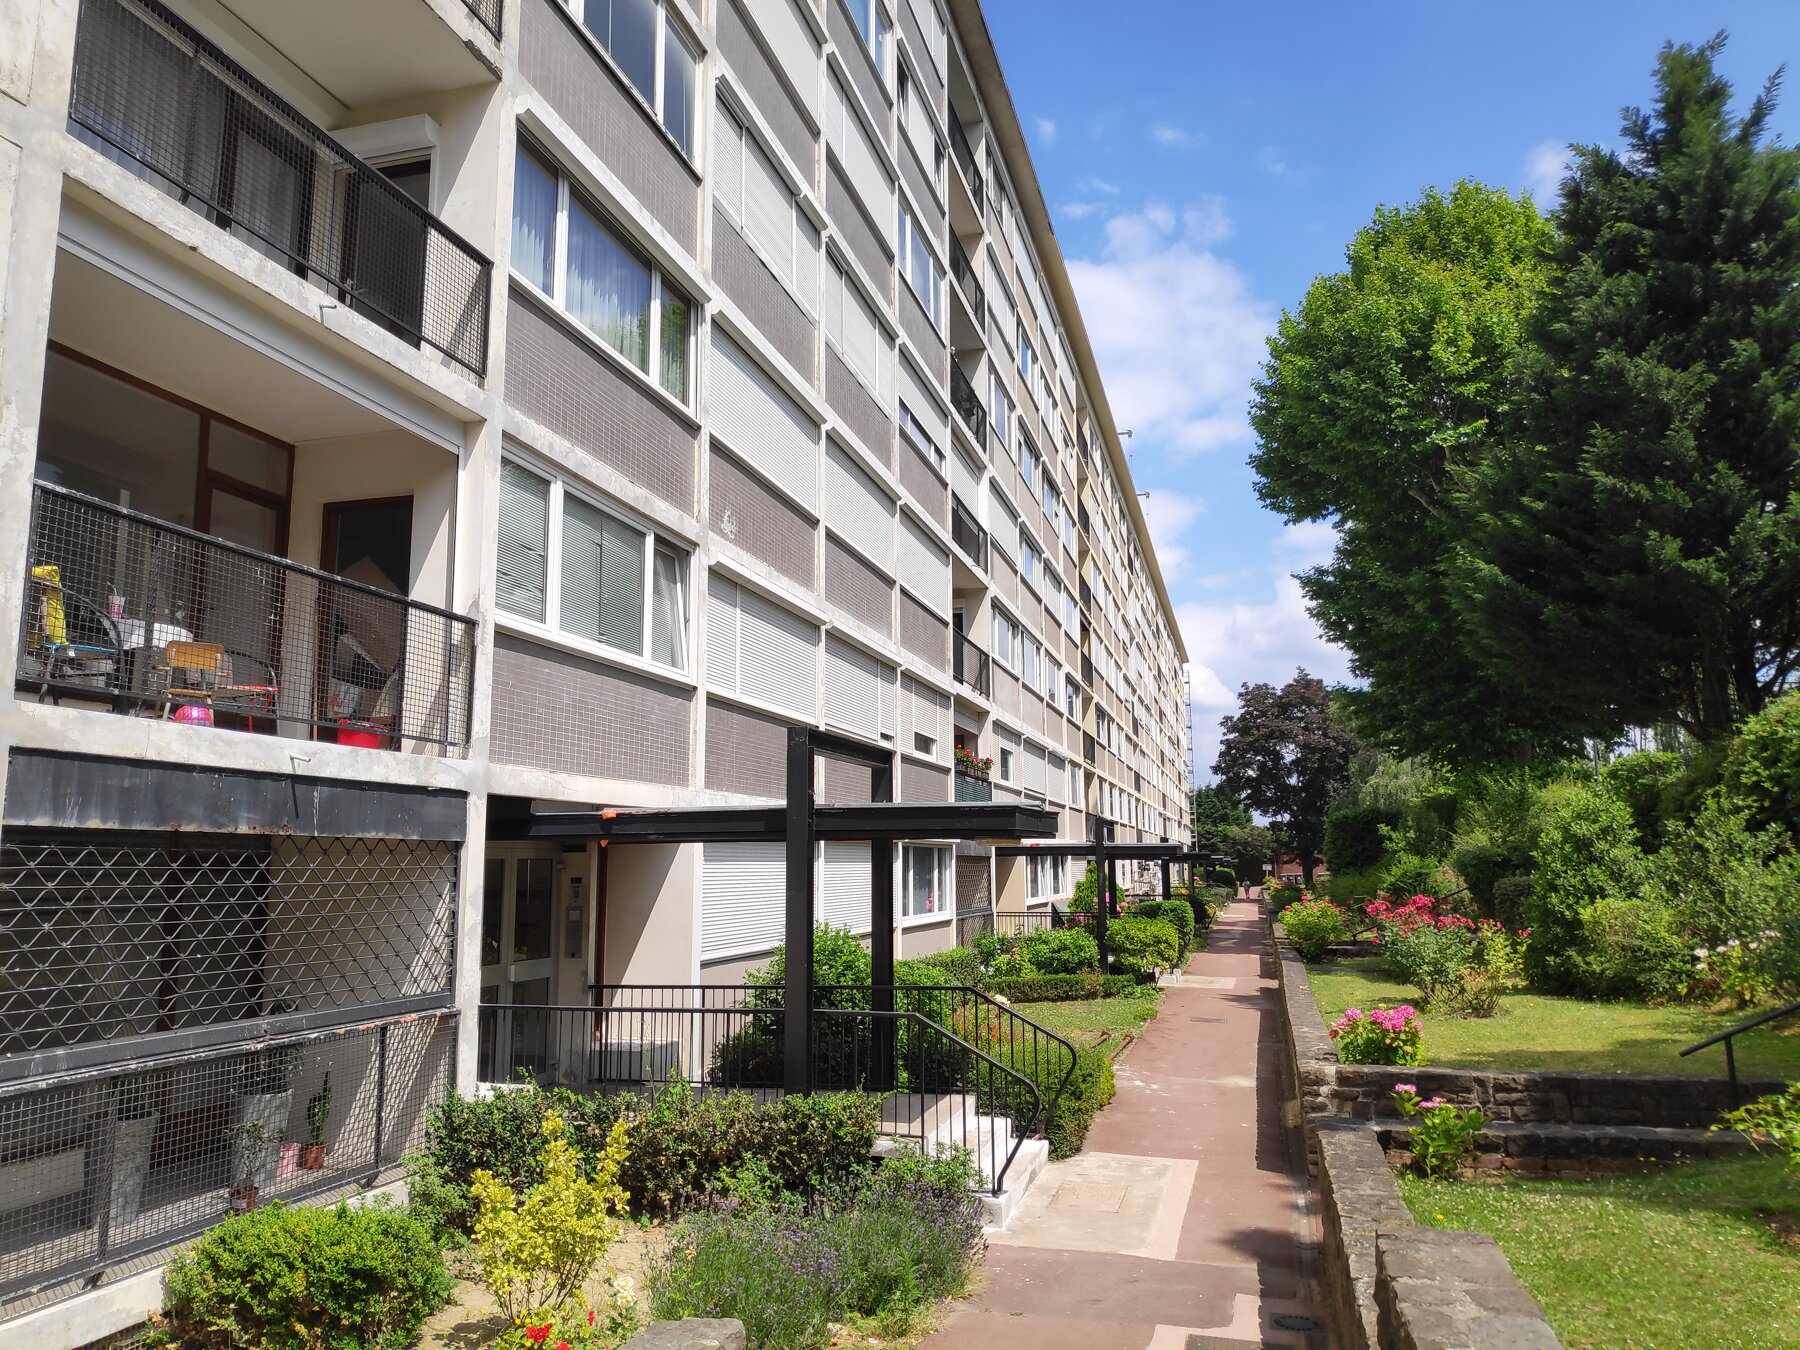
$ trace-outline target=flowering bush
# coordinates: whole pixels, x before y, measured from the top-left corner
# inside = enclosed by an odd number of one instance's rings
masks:
[[[1267,886],[1266,895],[1273,913],[1278,916],[1288,907],[1305,899],[1307,895],[1299,885],[1290,881],[1274,881]]]
[[[1745,942],[1732,938],[1712,948],[1703,946],[1693,949],[1697,969],[1683,992],[1691,999],[1730,1002],[1742,1010],[1773,996],[1775,987],[1761,958],[1765,945],[1781,937],[1776,930],[1765,930],[1753,941]]]
[[[1489,1120],[1477,1107],[1457,1108],[1440,1095],[1421,1100],[1415,1084],[1395,1084],[1393,1093],[1399,1113],[1413,1122],[1409,1130],[1414,1168],[1426,1177],[1449,1178],[1472,1157],[1478,1137]]]
[[[1282,911],[1277,921],[1303,961],[1314,962],[1321,960],[1330,946],[1347,938],[1350,929],[1343,911],[1327,900],[1306,897]]]
[[[1525,955],[1531,935],[1529,928],[1512,931],[1496,920],[1482,919],[1477,926],[1480,964],[1500,992],[1516,991],[1525,987]]]
[[[1366,1013],[1351,1007],[1328,1031],[1336,1042],[1340,1063],[1352,1064],[1416,1065],[1422,1062],[1422,1029],[1417,1011],[1409,1004],[1390,1010],[1376,1009]]]
[[[956,768],[970,776],[984,779],[988,778],[993,767],[993,758],[976,755],[959,744],[954,750]]]
[[[1402,903],[1377,898],[1365,908],[1376,927],[1375,944],[1381,948],[1392,973],[1416,987],[1428,1002],[1439,1002],[1484,1016],[1497,1011],[1499,994],[1524,986],[1524,958],[1530,930],[1512,931],[1492,919],[1475,920],[1441,910],[1438,900],[1420,893]]]
[[[1784,1092],[1769,1095],[1725,1114],[1710,1130],[1733,1129],[1744,1132],[1758,1149],[1767,1142],[1786,1153],[1790,1166],[1800,1172],[1800,1083],[1791,1083]]]
[[[1475,966],[1477,954],[1477,935],[1474,923],[1459,916],[1444,916],[1440,922],[1416,923],[1404,929],[1396,929],[1384,938],[1382,949],[1389,969],[1401,979],[1417,988],[1428,1003],[1453,991],[1460,985],[1463,972]]]
[[[630,1339],[639,1328],[634,1282],[628,1276],[614,1276],[608,1296],[597,1308],[578,1298],[542,1316],[542,1322],[524,1318],[495,1343],[510,1350],[522,1350],[526,1347],[540,1347],[544,1350],[614,1350]]]

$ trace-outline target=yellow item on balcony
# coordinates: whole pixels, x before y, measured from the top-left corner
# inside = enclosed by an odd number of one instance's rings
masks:
[[[67,646],[67,629],[59,564],[34,565],[30,570],[31,578],[42,585],[38,608],[39,627],[32,634],[33,645]]]

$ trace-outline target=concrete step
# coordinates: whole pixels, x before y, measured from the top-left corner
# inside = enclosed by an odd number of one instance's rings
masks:
[[[945,1094],[936,1096],[891,1098],[884,1104],[882,1128],[874,1150],[876,1156],[894,1156],[901,1153],[957,1146],[969,1147],[981,1178],[991,1186],[997,1169],[1006,1167],[1016,1139],[1012,1120],[979,1112],[976,1097],[968,1094]],[[1021,1143],[1005,1174],[1005,1189],[997,1196],[987,1189],[979,1191],[987,1227],[1000,1227],[1009,1222],[1028,1187],[1049,1161],[1048,1141],[1028,1138]]]

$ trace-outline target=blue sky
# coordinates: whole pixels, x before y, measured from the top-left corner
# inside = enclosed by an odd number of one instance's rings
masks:
[[[1299,664],[1330,680],[1348,679],[1347,657],[1319,639],[1290,573],[1328,557],[1332,538],[1327,526],[1286,527],[1257,504],[1248,465],[1247,396],[1277,314],[1296,305],[1314,275],[1340,268],[1345,244],[1379,204],[1403,204],[1426,186],[1471,177],[1552,200],[1566,142],[1612,142],[1622,105],[1650,103],[1652,66],[1663,41],[1700,42],[1722,27],[1732,35],[1721,66],[1745,102],[1783,61],[1797,69],[1775,126],[1790,144],[1800,139],[1800,2],[1780,0],[1738,4],[1633,0],[1629,3],[1298,3],[1293,0],[1111,0],[987,0],[986,11],[1120,426],[1135,431],[1127,446],[1192,660],[1197,765],[1209,778],[1218,725],[1242,681],[1285,681]]]

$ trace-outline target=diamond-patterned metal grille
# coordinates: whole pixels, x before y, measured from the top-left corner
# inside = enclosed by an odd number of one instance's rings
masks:
[[[298,1034],[0,1087],[0,1319],[19,1297],[102,1271],[173,1244],[218,1222],[232,1207],[326,1195],[373,1179],[421,1142],[425,1112],[448,1091],[456,1015],[449,1009],[329,1031]]]
[[[398,840],[231,837],[151,839],[102,831],[9,832],[0,851],[0,1077],[12,1057],[60,1047],[115,1040],[129,1054],[129,1038],[242,1019],[378,1004],[451,991],[458,854],[454,844]]]

